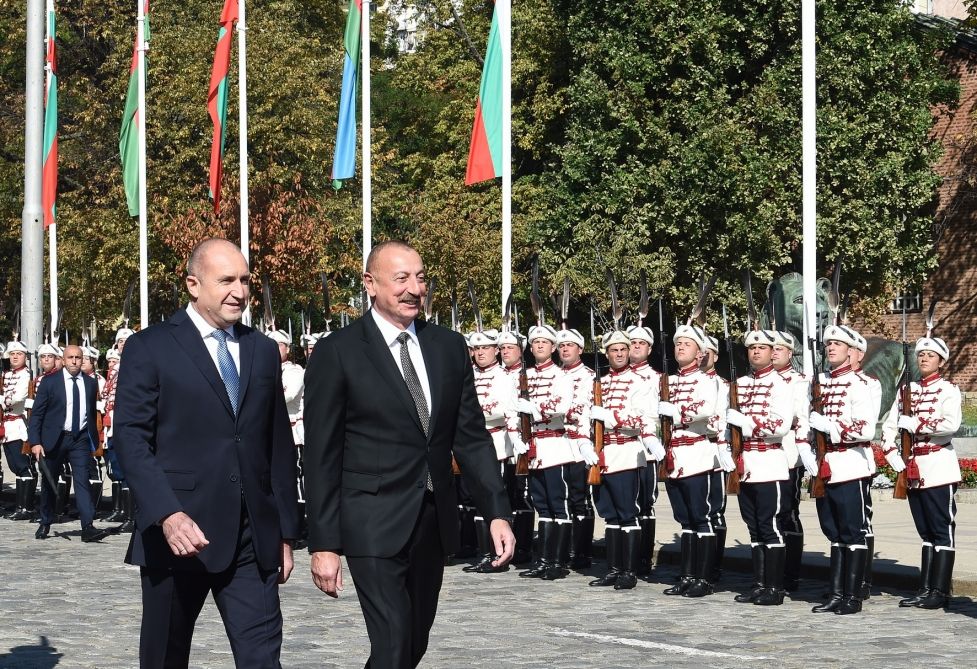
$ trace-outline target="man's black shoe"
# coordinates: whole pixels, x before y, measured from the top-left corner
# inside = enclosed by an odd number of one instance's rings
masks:
[[[50,525],[43,524],[39,524],[38,528],[35,533],[35,539],[45,539],[49,536]]]
[[[84,542],[95,542],[105,538],[109,535],[109,531],[104,529],[97,528],[92,525],[82,529],[81,536],[81,540]]]

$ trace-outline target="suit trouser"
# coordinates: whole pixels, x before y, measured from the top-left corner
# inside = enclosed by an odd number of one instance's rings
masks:
[[[282,640],[282,621],[277,580],[278,570],[263,570],[255,559],[249,523],[243,515],[235,559],[227,570],[218,573],[141,568],[143,613],[139,655],[141,669],[185,669],[188,665],[195,622],[208,594],[212,592],[226,630],[237,669],[280,669],[280,652]]]
[[[407,544],[394,557],[347,556],[346,559],[363,613],[371,645],[370,657],[366,665],[370,669],[405,669],[417,666],[426,652],[430,631],[435,619],[444,570],[444,557],[433,496],[429,492],[424,498],[419,516]]]
[[[82,528],[92,525],[94,518],[94,509],[90,493],[90,485],[88,475],[88,467],[92,456],[88,432],[83,430],[75,434],[65,433],[60,442],[50,453],[45,452],[45,462],[55,480],[66,463],[71,464],[71,474],[74,481],[75,501],[78,510]],[[56,491],[50,489],[46,477],[42,477],[39,517],[39,524],[50,525],[53,520],[53,508]]]

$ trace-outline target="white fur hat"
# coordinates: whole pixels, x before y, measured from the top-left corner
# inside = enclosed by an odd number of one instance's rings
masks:
[[[514,330],[505,331],[500,334],[497,341],[498,345],[514,345],[524,349],[527,340],[518,332]]]
[[[707,335],[707,349],[715,352],[718,357],[719,351],[719,344],[717,338],[709,335]]]
[[[557,333],[551,326],[544,324],[542,325],[537,325],[530,328],[528,334],[528,340],[530,343],[534,340],[539,338],[546,339],[555,344],[557,343]]]
[[[105,356],[107,361],[116,360],[120,360],[121,356],[118,349],[114,348],[109,348],[106,352]]]
[[[695,325],[679,325],[673,337],[673,342],[680,338],[686,338],[694,341],[703,353],[708,347],[708,343],[707,336],[702,329]]]
[[[582,334],[577,329],[562,329],[557,334],[557,344],[568,343],[576,344],[582,348],[585,348],[585,340]]]
[[[860,335],[849,327],[841,326],[831,325],[825,328],[823,338],[824,342],[833,341],[838,341],[846,344],[851,347],[861,350],[859,347],[859,341]]]
[[[652,331],[649,327],[634,325],[627,330],[627,334],[631,340],[636,340],[634,339],[645,341],[650,345],[654,345],[654,335]]]
[[[776,339],[774,345],[780,346],[794,350],[796,342],[792,334],[786,331],[773,331]]]
[[[100,352],[98,348],[92,347],[90,346],[86,347],[82,347],[83,356],[88,357],[97,362],[100,356]]]
[[[468,345],[472,347],[477,346],[498,346],[499,334],[496,329],[485,329],[480,332],[476,331],[469,334],[468,339]]]
[[[627,333],[621,330],[615,330],[605,333],[601,339],[601,352],[605,353],[610,346],[617,344],[623,344],[629,346],[631,339]]]
[[[268,337],[277,343],[289,346],[292,344],[292,337],[286,330],[275,330],[265,333]]]
[[[29,353],[29,351],[24,343],[19,341],[12,341],[7,343],[5,352],[3,354],[3,358],[9,358],[9,354],[14,352],[18,352]]]
[[[126,339],[134,334],[134,330],[124,327],[118,330],[115,337],[116,342]]]
[[[778,343],[778,339],[776,331],[768,330],[753,330],[746,333],[744,337],[744,345],[748,348],[754,345],[763,345],[772,347],[774,344]]]
[[[53,355],[56,357],[63,357],[63,352],[58,346],[49,343],[45,343],[40,345],[36,351],[38,356],[45,355]]]
[[[922,351],[930,351],[935,353],[940,356],[943,360],[948,360],[950,355],[950,351],[946,343],[943,339],[936,337],[923,337],[918,339],[915,345],[915,353],[917,354]]]

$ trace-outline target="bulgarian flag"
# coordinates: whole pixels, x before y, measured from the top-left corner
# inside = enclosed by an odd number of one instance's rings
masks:
[[[48,71],[47,86],[45,97],[45,110],[43,130],[42,206],[43,210],[43,224],[45,229],[55,222],[56,211],[58,168],[58,111],[57,86],[56,22],[53,0],[47,0],[47,44],[46,63]]]
[[[498,18],[498,10],[496,6],[493,15],[481,80],[472,133],[465,183],[469,185],[501,176],[502,172],[502,47],[499,33]]]
[[[340,103],[332,177],[336,188],[341,185],[341,180],[354,177],[356,146],[356,96],[360,54],[362,0],[350,0],[344,38],[345,53]]]
[[[214,126],[210,162],[210,196],[214,203],[214,213],[219,211],[221,191],[228,94],[228,78],[232,45],[232,27],[238,20],[238,0],[225,0],[220,19],[220,26],[208,94],[208,111]]]
[[[119,150],[121,159],[123,179],[129,213],[133,217],[139,216],[139,162],[138,139],[138,31],[137,33],[131,63],[126,101],[119,138]],[[149,0],[145,0],[144,11],[144,38],[147,43],[150,37],[149,22]]]

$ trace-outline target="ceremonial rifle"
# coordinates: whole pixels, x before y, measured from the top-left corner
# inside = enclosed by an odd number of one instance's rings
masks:
[[[325,330],[326,332],[330,332],[331,326],[331,304],[327,276],[325,272],[320,273],[321,288],[324,304]],[[309,327],[311,333],[311,314],[310,312]]]
[[[592,344],[594,348],[594,363],[595,381],[593,387],[593,401],[595,406],[602,406],[602,387],[600,383],[599,364],[599,349],[597,336],[595,328],[593,299],[591,300],[590,309],[590,331]],[[603,432],[604,426],[601,421],[593,420],[594,445],[595,451],[599,456],[603,449]],[[591,467],[588,473],[588,485],[600,485],[601,481],[600,467],[596,465]]]
[[[902,310],[902,337],[904,366],[900,397],[902,408],[902,415],[911,417],[912,413],[911,377],[910,370],[910,345],[907,339],[906,328],[907,324],[906,303],[903,299]],[[908,495],[908,469],[913,457],[914,435],[908,430],[900,428],[900,454],[907,467],[897,475],[893,495],[894,499],[906,499]],[[930,337],[932,332],[937,301],[933,299],[926,320],[927,331],[926,336]]]
[[[738,494],[740,487],[740,463],[742,456],[742,429],[736,426],[729,426],[730,432],[730,441],[732,456],[735,467],[729,475],[727,482],[727,494]],[[729,332],[726,308],[724,303],[723,308],[723,327],[729,367],[729,407],[738,411],[738,388],[732,339]]]
[[[663,296],[658,299],[659,323],[659,339],[661,347],[661,366],[659,396],[659,400],[663,402],[669,401],[670,395],[668,369],[668,357],[663,315]],[[671,449],[672,431],[672,418],[668,416],[660,416],[661,440],[665,449]],[[667,457],[659,463],[659,479],[668,478]]]
[[[518,379],[519,396],[523,399],[529,399],[528,386],[528,380],[524,358],[520,350],[520,368]],[[520,438],[527,447],[532,438],[532,432],[531,417],[525,413],[519,413],[520,425]],[[513,304],[513,296],[511,292],[506,301],[504,308],[503,323],[505,331],[510,331],[514,313]],[[521,476],[529,475],[529,459],[527,453],[522,453],[516,458],[515,467],[515,474]]]
[[[825,492],[825,475],[829,473],[826,461],[826,457],[828,450],[828,435],[820,431],[811,429],[815,437],[815,452],[817,463],[817,474],[811,478],[809,489],[810,496],[814,498],[824,497]],[[840,306],[839,292],[841,265],[842,258],[840,256],[836,261],[832,279],[832,284],[827,297],[829,309],[832,313],[832,323],[837,317]],[[823,408],[822,393],[819,374],[816,369],[812,379],[812,411],[820,414]],[[827,362],[824,350],[823,331],[819,327],[817,344],[809,337],[809,343],[812,353],[812,359],[817,360],[817,349],[822,351],[823,366],[827,370]]]

